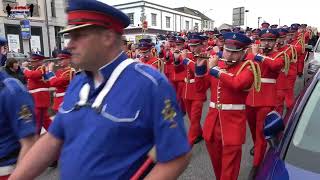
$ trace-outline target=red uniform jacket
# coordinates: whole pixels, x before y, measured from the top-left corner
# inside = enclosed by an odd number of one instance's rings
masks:
[[[196,81],[197,89],[203,93],[207,91],[208,88],[210,88],[211,94],[211,102],[229,105],[241,105],[245,107],[245,103],[248,92],[247,90],[251,87],[254,81],[254,76],[250,68],[246,67],[237,75],[236,75],[240,68],[244,62],[242,62],[234,66],[227,66],[223,61],[219,61],[217,65],[227,73],[220,73],[220,78],[216,78],[208,74],[204,76],[200,77],[196,77]],[[246,125],[246,114],[245,109],[241,110],[225,110],[214,108],[210,108],[206,118],[205,123],[203,127],[203,136],[206,141],[212,141],[212,137],[216,121],[219,120],[221,125],[222,141],[223,145],[240,145],[245,143]]]
[[[281,71],[277,79],[276,85],[276,89],[290,89],[289,82],[288,83],[288,78],[284,71]],[[282,52],[283,52],[287,54],[289,59],[291,60],[292,59],[292,55],[290,47],[290,45],[285,45],[285,46],[281,48],[277,51]]]
[[[261,41],[258,39],[254,41],[254,44],[261,44]]]
[[[142,63],[144,63],[150,65],[155,68],[159,70],[160,69],[159,64],[160,66],[160,60],[156,57],[151,57],[151,58],[147,60],[143,58],[141,59],[140,59]]]
[[[296,40],[291,43],[291,44],[294,48],[296,51],[298,56],[296,61],[292,61],[292,63],[290,65],[289,71],[288,75],[290,79],[290,76],[294,78],[296,78],[298,70],[298,61],[302,61],[301,60],[301,56],[303,51],[302,52],[302,47],[300,43],[299,44],[298,40]],[[299,59],[300,56],[300,60]]]
[[[269,57],[265,58],[263,62],[258,65],[260,65],[261,73],[261,88],[259,92],[258,92],[253,89],[251,89],[248,95],[247,99],[246,104],[253,107],[263,107],[270,106],[272,107],[276,105],[276,80],[285,63],[283,57],[279,57],[274,60],[270,59],[276,57],[279,52],[272,52]],[[253,54],[248,54],[247,60],[248,59],[252,59]]]
[[[63,100],[65,93],[66,90],[70,82],[74,75],[75,71],[73,68],[69,67],[65,68],[56,70],[55,76],[50,79],[49,81],[50,87],[54,87],[56,89],[55,93],[53,106],[53,110],[58,111],[60,105],[63,101]]]
[[[211,47],[215,46],[215,40],[213,39],[209,39],[208,42],[208,46],[213,46]]]
[[[185,76],[184,79],[184,86],[182,92],[182,98],[188,100],[201,100],[205,101],[206,99],[206,93],[197,91],[196,85],[195,82],[195,59],[191,53],[189,53],[187,58],[190,60],[188,65],[184,65],[181,60],[181,64],[177,66],[176,66],[175,70],[179,73],[179,72],[183,71]]]
[[[180,63],[179,65],[174,65],[174,71],[172,79],[175,82],[184,82],[184,80],[186,76],[186,71],[184,70],[184,66],[181,64],[183,60],[181,57],[182,56],[179,56],[177,61],[181,62]]]
[[[174,66],[173,61],[174,63],[174,57],[173,53],[169,50],[163,50],[163,57],[159,57],[164,59],[164,73],[169,80],[173,80],[174,72]]]
[[[24,70],[24,74],[27,80],[27,85],[29,92],[32,96],[34,100],[36,109],[37,108],[48,108],[50,105],[50,98],[49,87],[49,83],[43,79],[44,73],[45,75],[45,71],[44,67],[42,67],[35,70],[30,70],[26,69]]]

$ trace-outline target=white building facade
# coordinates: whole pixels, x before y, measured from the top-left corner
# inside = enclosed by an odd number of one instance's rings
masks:
[[[200,30],[202,21],[201,17],[192,15],[185,13],[160,5],[144,1],[139,1],[135,2],[128,3],[116,5],[114,6],[119,9],[128,15],[131,20],[130,26],[125,30],[125,34],[128,40],[135,42],[138,36],[143,34],[141,22],[145,19],[148,23],[148,28],[145,32],[146,35],[156,36],[157,33],[164,34],[168,32],[194,31],[195,29]]]

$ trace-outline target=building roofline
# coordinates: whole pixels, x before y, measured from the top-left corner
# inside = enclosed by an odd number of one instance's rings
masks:
[[[146,6],[146,4],[154,5],[160,7],[174,11],[179,12],[175,14],[179,14],[178,13],[187,14],[183,16],[192,16],[200,18],[201,21],[202,17],[200,16],[198,16],[191,14],[179,11],[174,8],[167,7],[165,6],[150,2],[146,1],[144,1],[140,0],[140,1],[131,2],[119,4],[113,5],[115,7],[130,5],[134,4],[143,3],[144,3],[144,6]],[[128,9],[129,7],[127,8],[123,8],[124,9]],[[192,18],[194,17],[190,17],[188,18]],[[118,8],[121,9],[122,9],[122,8]]]
[[[184,11],[185,8],[191,11],[195,11],[196,13],[194,14],[200,14],[196,16],[200,17],[202,19],[212,21],[214,21],[208,17],[204,14],[198,10],[187,7],[176,7],[178,8],[174,8],[174,10],[188,14],[195,16],[193,13],[189,13]]]

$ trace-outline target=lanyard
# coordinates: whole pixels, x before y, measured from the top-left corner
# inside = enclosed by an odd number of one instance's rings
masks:
[[[91,106],[92,108],[97,110],[99,113],[101,110],[101,105],[103,101],[112,88],[115,83],[121,74],[128,66],[136,61],[132,59],[126,59],[118,65],[112,73],[109,79],[94,101]],[[87,82],[86,84],[84,84],[79,93],[79,97],[80,99],[76,105],[78,108],[88,105],[87,103],[89,96],[90,90],[90,86]]]

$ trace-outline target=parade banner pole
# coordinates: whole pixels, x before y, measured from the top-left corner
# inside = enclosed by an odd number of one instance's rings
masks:
[[[141,177],[147,170],[152,164],[156,162],[156,151],[155,146],[149,151],[147,160],[142,164],[142,165],[130,179],[131,180],[139,180]]]

